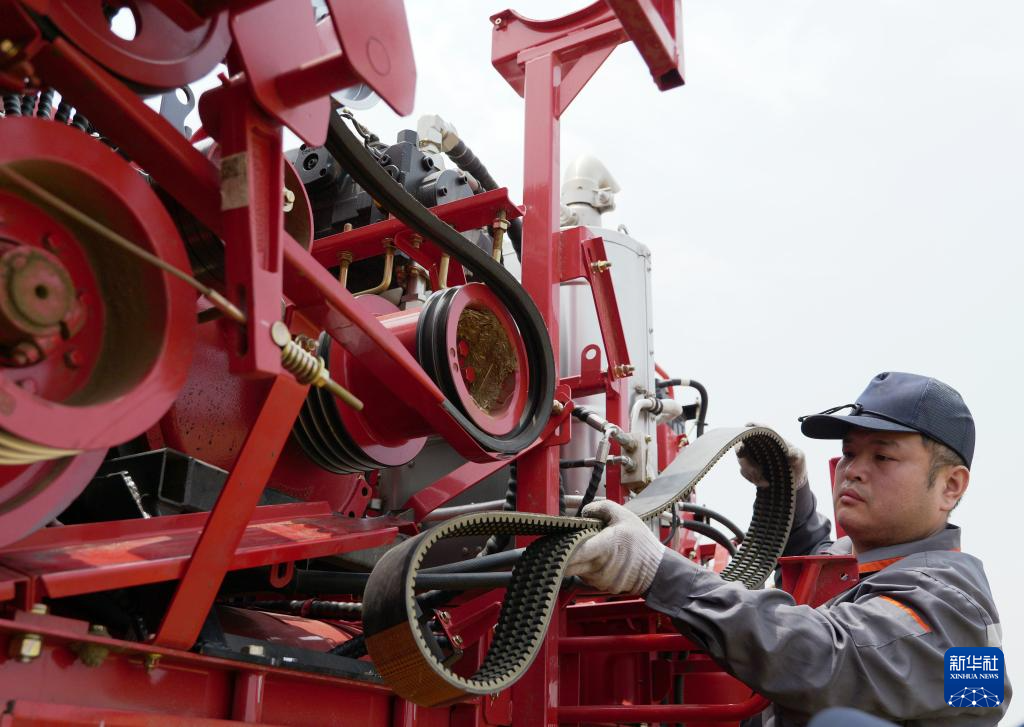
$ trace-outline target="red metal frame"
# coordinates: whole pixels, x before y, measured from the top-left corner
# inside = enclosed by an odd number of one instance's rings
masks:
[[[508,462],[478,446],[443,406],[444,395],[418,364],[400,330],[359,302],[327,270],[344,250],[358,260],[379,254],[384,240],[427,269],[436,289],[442,252],[393,219],[320,239],[307,251],[283,229],[281,198],[283,126],[315,146],[325,138],[329,92],[341,85],[366,81],[397,111],[411,110],[415,72],[401,0],[362,4],[330,0],[331,20],[314,26],[309,8],[296,12],[291,0],[222,0],[199,5],[181,0],[136,0],[146,14],[160,12],[169,37],[147,33],[146,54],[132,61],[117,42],[84,48],[59,35],[45,40],[17,3],[0,0],[0,16],[17,46],[0,69],[0,83],[12,89],[26,76],[55,86],[190,214],[226,243],[226,281],[222,292],[246,313],[246,324],[234,327],[232,373],[265,381],[269,391],[212,512],[42,530],[0,553],[0,599],[11,618],[0,619],[0,654],[38,640],[41,653],[22,662],[0,656],[0,683],[10,684],[15,703],[0,719],[0,724],[136,724],[162,712],[161,724],[202,724],[225,719],[299,724],[348,723],[466,727],[485,724],[546,725],[592,721],[734,721],[763,707],[765,701],[724,674],[644,604],[567,592],[532,668],[508,693],[440,709],[425,709],[397,700],[380,685],[189,653],[227,571],[274,564],[271,579],[285,579],[296,561],[387,544],[415,524],[391,518],[346,518],[321,503],[256,507],[307,391],[281,370],[279,351],[268,330],[283,314],[293,333],[327,333],[426,425],[470,462],[421,490],[405,504],[417,521]],[[559,231],[559,118],[617,45],[632,39],[661,89],[683,83],[678,0],[607,0],[554,20],[533,21],[508,11],[493,16],[493,65],[526,102],[523,206],[519,208],[501,188],[435,208],[438,218],[461,231],[487,226],[502,213],[509,220],[524,215],[522,284],[545,320],[558,361],[560,284],[583,276],[591,286],[603,340],[584,350],[580,376],[563,380],[556,390],[553,415],[541,436],[519,455],[519,508],[530,512],[558,513],[558,446],[569,440],[572,397],[604,393],[608,421],[627,425],[629,359],[602,240],[581,228]],[[219,161],[200,153],[119,79],[157,84],[169,77],[154,62],[212,28],[209,40],[173,70],[181,74],[204,65],[225,27],[234,41],[227,58],[230,74],[199,102],[205,132],[219,143]],[[152,644],[111,639],[80,621],[29,612],[38,601],[167,581],[176,582],[175,594]],[[446,629],[482,658],[502,591],[455,602]],[[784,581],[799,599],[814,603],[849,582],[848,564],[816,560],[784,564]],[[704,698],[717,704],[656,705],[675,676],[684,672],[716,679]],[[607,471],[607,495],[623,499],[617,468]],[[449,270],[449,285],[467,281],[458,265]],[[83,654],[102,655],[100,668],[85,667]],[[683,660],[662,659],[660,652],[692,652]],[[718,561],[721,552],[701,546],[700,557]],[[580,656],[601,656],[595,666]]]

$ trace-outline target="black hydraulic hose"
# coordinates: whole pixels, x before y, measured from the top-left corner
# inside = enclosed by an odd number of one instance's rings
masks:
[[[707,410],[709,403],[709,399],[707,389],[698,381],[691,379],[687,380],[684,385],[683,379],[675,378],[676,379],[658,380],[655,387],[659,389],[685,385],[694,389],[698,392],[700,403],[696,427],[696,436],[699,437],[703,435],[705,427]]]
[[[730,556],[736,555],[737,550],[734,544],[722,533],[710,525],[696,520],[681,519],[679,525],[685,528],[706,536],[725,548],[729,552]]]
[[[506,586],[511,578],[511,571],[457,572],[418,573],[416,577],[417,588],[459,591],[487,588],[497,588]],[[327,593],[340,594],[359,593],[364,592],[370,573],[303,570],[295,573],[295,590],[302,593]]]
[[[737,542],[742,543],[746,536],[743,530],[726,517],[715,511],[700,505],[688,502],[684,502],[680,504],[684,511],[693,513],[708,518],[716,520],[719,522],[733,533]]]
[[[31,93],[22,95],[22,99],[21,116],[33,116],[35,113],[37,97],[36,93]]]
[[[499,186],[483,163],[461,139],[451,150],[447,152],[447,156],[462,170],[470,174],[477,179],[486,190],[493,190]]]
[[[447,156],[455,163],[458,168],[470,174],[479,181],[484,190],[492,190],[498,188],[499,186],[483,163],[461,139],[456,146],[447,152]],[[519,217],[509,222],[508,235],[516,254],[517,259],[521,260],[522,220]]]
[[[514,565],[520,558],[526,548],[519,548],[461,561],[422,569],[419,573],[441,574],[448,573],[484,571]]]
[[[515,511],[517,507],[517,461],[513,460],[509,466],[509,476],[502,511]],[[482,559],[491,554],[504,550],[508,546],[512,535],[504,534],[490,536],[481,550],[477,555],[477,559]]]
[[[605,462],[598,462],[594,465],[587,488],[576,513],[577,516],[581,516],[584,508],[593,501],[602,478],[605,468]]]
[[[475,279],[487,285],[508,309],[524,340],[530,374],[527,406],[518,425],[509,435],[498,437],[483,432],[451,401],[445,400],[442,405],[480,445],[494,452],[514,454],[526,448],[537,438],[550,418],[556,380],[553,351],[545,322],[535,304],[517,280],[503,267],[482,250],[439,219],[413,197],[385,171],[350,130],[342,118],[332,110],[326,143],[327,150],[372,198],[414,232],[431,241],[442,251],[473,272]]]

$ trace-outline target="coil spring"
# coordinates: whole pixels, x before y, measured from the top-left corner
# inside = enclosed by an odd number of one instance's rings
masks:
[[[80,450],[59,449],[30,442],[10,433],[0,430],[0,465],[13,466],[21,466],[80,454]]]
[[[92,133],[96,130],[82,113],[75,113],[74,107],[67,101],[62,98],[57,107],[56,113],[53,112],[53,102],[56,92],[54,88],[46,88],[40,93],[30,93],[26,94],[10,93],[3,95],[3,115],[7,117],[29,117],[34,116],[47,119],[51,118],[56,122],[73,126],[87,133]]]
[[[282,357],[281,361],[283,368],[293,375],[301,384],[315,384],[321,377],[326,366],[323,358],[312,354],[295,341],[288,341],[282,348]]]

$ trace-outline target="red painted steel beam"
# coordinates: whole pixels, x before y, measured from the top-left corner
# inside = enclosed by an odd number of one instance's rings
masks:
[[[282,374],[276,378],[259,414],[242,447],[237,461],[224,486],[210,515],[157,634],[155,644],[186,649],[194,643],[256,507],[267,480],[291,431],[291,427],[305,399],[308,387],[300,384],[289,374]]]
[[[559,723],[612,723],[616,724],[650,722],[738,721],[751,717],[769,707],[770,701],[756,693],[741,703],[717,705],[587,705],[558,707],[557,714]]]
[[[262,696],[250,695],[250,709],[259,710],[264,724],[323,725],[327,714],[337,724],[387,725],[396,699],[385,685],[287,669],[269,665],[223,659],[142,643],[110,638],[88,632],[88,624],[47,616],[22,621],[0,620],[0,652],[6,654],[11,640],[27,633],[37,634],[42,640],[42,654],[26,663],[10,658],[0,659],[0,679],[6,704],[64,702],[68,719],[95,710],[139,711],[150,717],[146,724],[174,724],[177,718],[184,724],[202,724],[201,719],[232,719],[247,699],[238,683],[260,674],[263,681]],[[89,667],[77,660],[85,645],[108,650],[101,667]]]
[[[40,596],[56,598],[179,579],[182,575],[209,516],[208,512],[183,515],[47,528],[0,552],[0,602],[15,597],[18,587],[38,583]],[[230,564],[230,571],[324,556],[386,544],[394,538],[401,523],[390,518],[354,519],[332,513],[326,503],[318,502],[259,507],[249,523]]]
[[[560,653],[623,653],[673,651],[692,651],[701,649],[695,643],[679,634],[663,633],[650,633],[646,634],[614,634],[594,636],[563,636],[559,641],[558,648]]]
[[[684,84],[684,72],[681,46],[682,36],[682,21],[681,0],[606,0],[627,33],[638,49],[659,89],[664,91]]]
[[[426,247],[414,247],[411,239],[414,233],[400,221],[393,218],[315,240],[311,250],[313,257],[325,267],[336,266],[339,252],[350,251],[356,260],[373,255],[379,255],[381,242],[390,238],[394,244],[419,263],[429,268],[441,255],[435,248],[429,255]],[[443,222],[452,226],[459,232],[489,226],[500,211],[504,211],[508,220],[523,216],[520,209],[509,200],[507,188],[499,188],[430,208],[431,212]],[[426,245],[430,246],[430,240],[425,240]]]
[[[244,80],[235,79],[203,94],[199,105],[205,128],[221,144],[220,182],[221,234],[225,247],[226,296],[245,312],[247,319],[244,325],[232,327],[233,354],[230,358],[231,373],[249,376],[275,376],[281,371],[281,352],[270,336],[270,327],[280,318],[283,218],[283,169],[282,129],[257,107]]]

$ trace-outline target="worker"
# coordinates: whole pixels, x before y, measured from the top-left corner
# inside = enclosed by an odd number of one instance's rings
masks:
[[[817,510],[807,479],[804,453],[788,443],[788,456],[797,486],[795,516],[785,554],[854,554],[861,574],[857,585],[817,608],[796,604],[788,593],[774,588],[751,590],[722,578],[661,544],[648,525],[627,509],[607,499],[590,504],[582,514],[604,520],[605,528],[578,548],[567,570],[603,592],[643,595],[649,607],[671,617],[679,631],[705,649],[725,669],[774,703],[749,724],[776,727],[805,724],[817,712],[832,707],[852,707],[904,725],[996,725],[1005,712],[1012,692],[1006,679],[1004,701],[996,707],[952,707],[944,698],[945,651],[952,647],[1000,647],[1000,619],[980,560],[960,551],[960,529],[947,520],[968,487],[975,440],[974,419],[958,392],[938,380],[912,374],[889,372],[876,375],[855,403],[802,418],[802,433],[810,438],[842,440],[842,457],[837,464],[833,494],[836,520],[848,535],[834,542],[827,540],[832,525]],[[759,486],[767,486],[756,461],[739,449],[741,474]]]

